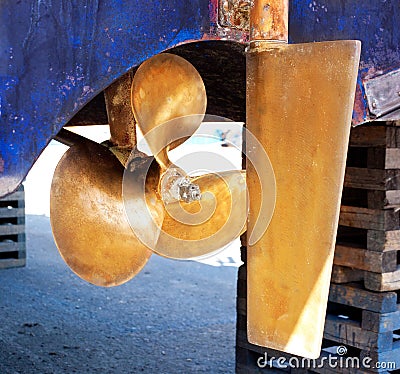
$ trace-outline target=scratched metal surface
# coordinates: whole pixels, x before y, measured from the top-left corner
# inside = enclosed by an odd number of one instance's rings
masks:
[[[235,38],[241,41],[246,40],[246,34],[216,27],[218,0],[151,0],[147,1],[95,0],[90,1],[64,0],[2,0],[0,7],[0,197],[15,189],[25,176],[35,160],[50,140],[73,115],[113,81],[131,68],[155,54],[177,45],[192,41],[226,38]],[[363,43],[362,57],[356,103],[353,119],[356,124],[368,119],[367,103],[365,99],[362,82],[375,76],[400,68],[400,30],[400,0],[326,0],[322,1],[292,0],[290,4],[290,41],[295,43],[322,40],[347,39],[360,39]]]

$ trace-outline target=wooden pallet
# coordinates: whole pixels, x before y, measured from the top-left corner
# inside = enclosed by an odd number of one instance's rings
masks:
[[[332,281],[338,283],[343,283],[355,281],[363,281],[367,289],[375,291],[391,291],[400,289],[400,128],[394,126],[360,126],[352,130],[351,135],[342,202]]]
[[[23,185],[14,193],[4,198],[0,199],[0,269],[25,266],[26,262],[26,250],[25,227],[25,203]]]
[[[376,362],[385,362],[400,369],[400,301],[396,292],[381,293],[368,291],[358,284],[339,285],[335,284],[331,285],[324,335],[323,350],[320,358],[310,366],[310,361],[305,361],[305,366],[296,369],[278,367],[278,362],[273,369],[269,366],[261,369],[257,363],[261,356],[267,353],[267,357],[284,357],[288,360],[294,356],[250,344],[247,340],[246,323],[246,269],[244,264],[239,270],[238,283],[237,314],[237,373],[260,373],[268,371],[299,373],[303,372],[316,373],[341,373],[380,372],[384,373],[389,371],[383,369],[365,368],[361,371],[354,367],[331,368],[327,363],[322,367],[313,367],[324,364],[323,357],[327,360],[330,356],[340,358],[337,352],[337,346],[344,346],[348,351],[347,357],[356,357],[361,364],[363,359],[367,359],[366,363],[371,365]],[[298,358],[301,363],[302,358]]]

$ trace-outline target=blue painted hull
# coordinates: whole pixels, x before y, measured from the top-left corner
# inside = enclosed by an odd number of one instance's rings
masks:
[[[216,23],[217,0],[156,0],[144,2],[137,0],[126,1],[118,0],[79,1],[73,0],[3,0],[0,7],[0,196],[12,192],[21,182],[39,155],[53,137],[81,108],[113,81],[130,69],[153,55],[177,45],[194,41],[216,39],[233,36],[229,31],[221,32]],[[382,1],[330,0],[314,2],[299,0],[291,2],[290,17],[290,42],[305,42],[317,40],[360,39],[363,43],[362,57],[354,118],[355,124],[369,119],[368,107],[363,90],[363,81],[392,70],[400,68],[400,55],[399,46],[400,2],[393,0]],[[240,44],[246,42],[246,33],[236,33],[235,37]]]

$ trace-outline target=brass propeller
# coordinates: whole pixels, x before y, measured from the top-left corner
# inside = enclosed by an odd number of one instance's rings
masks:
[[[93,142],[88,141],[83,144],[74,145],[64,154],[55,171],[51,188],[50,218],[54,237],[61,256],[74,272],[85,280],[96,285],[109,287],[121,284],[129,280],[141,270],[151,255],[151,251],[138,240],[132,232],[125,215],[122,194],[122,180],[124,169],[120,162],[106,147]],[[148,194],[150,200],[155,194],[154,186],[150,186]],[[153,206],[156,211],[158,206]],[[151,177],[148,183],[152,183]],[[162,217],[158,220],[162,223]]]
[[[169,161],[168,152],[193,135],[204,117],[206,106],[206,95],[204,85],[198,73],[190,63],[179,57],[169,54],[162,54],[149,59],[139,68],[134,78],[130,72],[106,90],[106,101],[112,138],[108,144],[102,145],[87,140],[73,144],[60,161],[54,174],[51,192],[51,224],[57,246],[63,258],[76,274],[88,282],[101,286],[113,286],[126,282],[141,270],[152,253],[150,249],[161,255],[174,258],[191,258],[204,255],[230,242],[245,229],[246,217],[246,187],[243,171],[234,171],[191,178]],[[144,134],[155,159],[137,151],[135,128],[129,102],[130,100],[136,121]],[[171,192],[170,185],[176,189],[171,201],[167,198]]]
[[[207,98],[203,80],[195,68],[187,61],[181,57],[167,53],[163,53],[150,58],[139,67],[133,79],[131,90],[131,100],[132,110],[139,126],[153,154],[162,168],[166,169],[171,164],[166,153],[179,145],[195,132],[203,120],[207,104]],[[180,118],[179,122],[175,120],[172,126],[161,126],[176,118]],[[183,131],[188,135],[178,140],[176,134]],[[158,131],[152,131],[157,127]]]
[[[246,192],[245,171],[234,170],[226,172],[204,175],[193,179],[193,183],[197,183],[202,193],[201,201],[185,202],[176,202],[165,205],[164,219],[161,232],[154,251],[165,256],[183,259],[198,258],[214,252],[224,247],[246,230]]]
[[[206,95],[203,81],[194,67],[181,57],[165,53],[151,58],[140,66],[133,79],[131,93],[131,104],[136,121],[144,136],[161,169],[161,178],[158,191],[164,206],[164,220],[156,246],[151,247],[153,251],[163,256],[179,259],[186,259],[204,256],[212,253],[228,244],[246,229],[246,185],[244,172],[235,170],[218,174],[208,174],[193,178],[187,177],[185,173],[169,160],[168,151],[178,146],[194,134],[204,118],[206,107]],[[141,239],[144,234],[139,232],[134,222],[131,223],[132,228]],[[129,186],[130,180],[135,180],[136,176],[128,176],[124,179]],[[128,217],[134,221],[135,217],[128,211]],[[182,183],[181,189],[177,188],[178,183]]]

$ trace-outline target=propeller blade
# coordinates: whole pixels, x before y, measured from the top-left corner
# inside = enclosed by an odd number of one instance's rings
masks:
[[[181,117],[178,126],[183,128],[192,135],[202,122],[206,109],[207,98],[203,81],[196,69],[187,61],[181,57],[167,53],[163,53],[150,58],[139,67],[133,79],[131,90],[131,103],[133,112],[139,127],[144,135],[152,152],[163,169],[167,169],[170,164],[167,154],[168,150],[176,147],[188,138],[176,140],[176,134],[179,129],[174,126],[164,126],[161,131],[150,131],[173,119]]]
[[[148,260],[152,252],[134,235],[124,213],[124,200],[122,196],[122,181],[124,169],[120,162],[106,147],[87,140],[84,144],[73,145],[65,154],[60,161],[55,171],[51,188],[51,222],[54,238],[61,255],[65,261],[74,272],[83,279],[93,284],[106,287],[119,285],[129,280],[141,270]],[[153,219],[161,225],[162,221],[162,206],[156,207],[159,203],[155,197],[158,178],[150,178],[150,183],[156,184],[148,187],[149,206],[155,211]],[[159,231],[147,232],[156,243]]]
[[[192,182],[199,186],[202,192],[201,200],[188,202],[178,201],[163,204],[164,209],[162,226],[159,226],[161,230],[156,245],[148,242],[145,230],[141,230],[136,223],[137,217],[132,210],[126,210],[132,228],[140,239],[157,254],[174,259],[190,259],[202,257],[212,254],[221,249],[243,233],[246,229],[247,214],[246,209],[247,193],[245,177],[245,171],[233,171],[209,174],[193,178]],[[124,176],[124,185],[134,183],[138,179],[136,175]],[[148,221],[151,217],[148,212],[146,217],[141,218]]]

